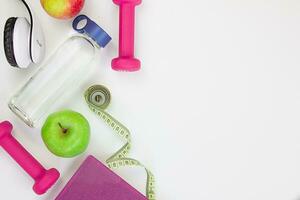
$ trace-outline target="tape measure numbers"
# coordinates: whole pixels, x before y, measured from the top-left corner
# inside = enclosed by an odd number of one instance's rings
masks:
[[[155,180],[153,175],[145,166],[135,159],[129,158],[126,156],[129,154],[131,147],[131,135],[129,130],[121,123],[105,111],[109,105],[111,100],[111,95],[108,89],[101,85],[94,85],[89,88],[85,93],[85,99],[90,109],[100,117],[107,125],[113,129],[115,133],[119,135],[120,137],[126,141],[126,144],[119,150],[109,158],[106,161],[109,168],[114,169],[127,166],[132,167],[143,167],[147,174],[146,195],[149,200],[155,200],[155,196],[154,187]]]

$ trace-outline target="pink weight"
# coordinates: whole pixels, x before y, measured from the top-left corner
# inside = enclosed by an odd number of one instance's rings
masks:
[[[142,0],[113,0],[114,3],[120,6],[119,33],[119,57],[116,58],[112,60],[112,68],[117,71],[130,71],[128,72],[138,71],[141,67],[141,62],[137,59],[134,56],[134,43],[135,21],[135,7],[140,4],[141,4]]]
[[[39,195],[43,194],[56,183],[60,175],[58,171],[55,169],[46,170],[20,143],[13,137],[11,133],[13,128],[12,124],[7,121],[3,121],[5,122],[0,123],[0,145],[19,165],[34,179],[35,183],[33,187],[34,192]]]

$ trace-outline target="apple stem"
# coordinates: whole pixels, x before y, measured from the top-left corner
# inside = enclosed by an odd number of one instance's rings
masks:
[[[68,131],[68,129],[63,127],[61,123],[58,123],[58,124],[62,130],[62,131],[65,135]]]

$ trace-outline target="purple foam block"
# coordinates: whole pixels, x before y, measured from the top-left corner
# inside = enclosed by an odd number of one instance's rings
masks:
[[[148,199],[135,189],[95,158],[93,156],[89,156],[83,163],[64,188],[55,200],[146,200]]]

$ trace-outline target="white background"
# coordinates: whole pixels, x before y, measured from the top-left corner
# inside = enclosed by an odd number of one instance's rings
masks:
[[[103,26],[113,36],[113,42],[96,57],[93,74],[64,105],[58,105],[59,109],[70,108],[84,114],[92,125],[92,141],[86,154],[73,159],[61,159],[50,154],[42,143],[39,128],[33,129],[27,127],[8,110],[7,103],[10,97],[33,73],[37,67],[26,70],[12,69],[6,62],[2,47],[0,51],[1,94],[0,99],[0,120],[10,120],[15,126],[14,135],[47,167],[57,167],[63,175],[60,182],[43,197],[36,196],[31,189],[33,182],[4,151],[0,150],[0,177],[1,199],[21,199],[25,200],[42,199],[54,199],[87,155],[92,154],[103,162],[122,145],[120,139],[100,120],[88,110],[82,95],[85,89],[93,84],[102,84],[110,88],[113,98],[109,112],[129,127],[133,136],[133,147],[131,156],[138,159],[152,170],[157,180],[157,200],[179,200],[192,199],[215,200],[300,200],[300,194],[300,56],[300,1],[293,0],[146,0],[137,9],[136,46],[136,56],[142,60],[142,70],[136,74],[113,72],[110,67],[110,60],[117,55],[118,41],[118,8],[109,0],[87,0],[83,12]],[[48,16],[42,9],[38,1],[30,0],[43,26],[46,36],[48,57],[71,34],[70,21],[59,21]],[[0,25],[2,30],[7,16],[20,16],[27,14],[16,0],[0,0]],[[116,172],[143,193],[145,176],[142,169],[124,169]]]

